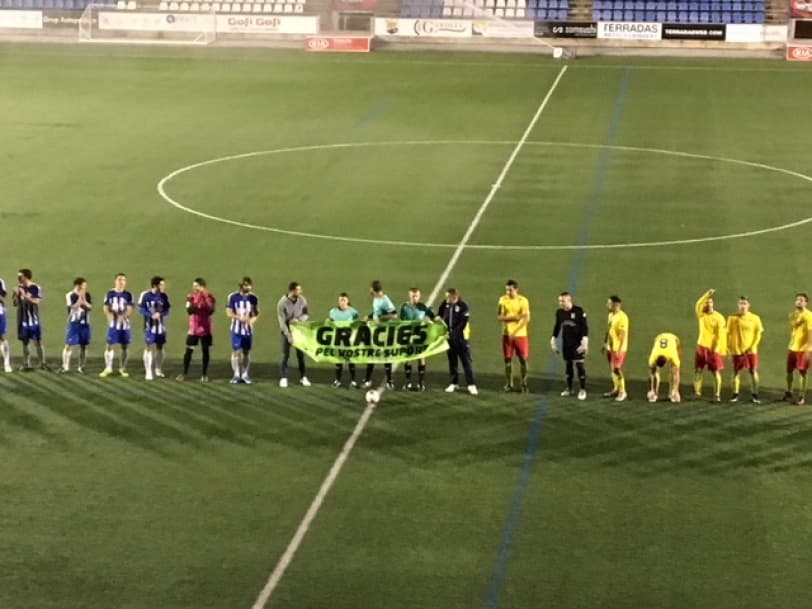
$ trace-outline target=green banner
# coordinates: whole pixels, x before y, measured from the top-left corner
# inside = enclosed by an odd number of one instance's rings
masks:
[[[357,322],[322,322],[295,324],[290,325],[294,346],[306,353],[309,357],[318,362],[367,364],[405,362],[433,356],[447,350],[447,327],[442,323],[425,323],[417,321]]]

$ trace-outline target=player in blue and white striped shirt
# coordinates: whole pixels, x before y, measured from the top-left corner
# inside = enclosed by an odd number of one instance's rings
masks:
[[[258,299],[252,291],[252,282],[250,277],[243,277],[239,287],[239,291],[231,293],[228,298],[226,313],[231,321],[231,329],[232,352],[231,361],[234,377],[229,381],[233,384],[240,383],[252,384],[252,381],[248,374],[253,337],[254,326],[259,316]]]
[[[7,316],[5,299],[7,295],[6,286],[4,281],[0,278],[0,356],[2,356],[5,373],[11,373],[12,369],[10,359],[10,347],[7,338]]]
[[[133,295],[126,290],[127,282],[126,274],[120,273],[116,275],[114,288],[107,292],[104,302],[104,311],[108,321],[107,344],[104,356],[105,368],[100,374],[101,378],[112,375],[115,355],[114,350],[115,345],[119,345],[121,350],[119,370],[120,375],[125,378],[129,376],[126,370],[128,358],[128,347],[131,341],[131,316],[133,312]]]
[[[151,289],[141,293],[138,303],[139,309],[144,318],[145,340],[145,347],[143,358],[145,369],[145,380],[151,380],[155,377],[165,378],[162,368],[164,356],[164,346],[166,342],[167,330],[165,319],[171,309],[169,299],[165,292],[165,281],[163,277],[155,276],[151,280]]]
[[[92,308],[92,299],[90,294],[87,290],[87,281],[82,277],[77,277],[74,281],[72,290],[66,294],[66,302],[68,319],[65,345],[62,356],[62,366],[59,371],[63,373],[69,372],[72,355],[75,346],[80,348],[78,373],[84,374],[85,370],[86,356],[91,334],[89,320],[89,312]]]
[[[22,370],[32,370],[29,345],[32,340],[35,344],[41,368],[48,369],[43,352],[39,308],[43,295],[40,286],[32,281],[32,270],[25,268],[18,272],[18,285],[14,293],[13,302],[17,309],[18,338],[23,343],[23,355],[24,361]]]

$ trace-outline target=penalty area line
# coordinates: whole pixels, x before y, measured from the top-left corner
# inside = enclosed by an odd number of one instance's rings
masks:
[[[375,403],[369,403],[365,408],[352,433],[343,446],[286,548],[252,606],[252,609],[265,609],[278,585],[295,556],[309,529],[319,512],[325,499],[334,485],[342,469],[375,410]],[[520,139],[517,143],[499,175],[455,249],[448,263],[436,283],[426,303],[431,305],[440,293],[486,211],[537,123],[568,68],[566,65],[561,68]]]

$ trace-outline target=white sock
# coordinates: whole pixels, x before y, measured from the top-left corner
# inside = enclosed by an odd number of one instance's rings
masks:
[[[151,350],[145,350],[143,354],[143,359],[145,371],[148,376],[152,374],[153,354]]]
[[[250,364],[250,354],[246,353],[243,357],[242,373],[241,376],[243,378],[247,377]]]
[[[10,367],[10,351],[9,344],[7,340],[3,340],[0,344],[0,354],[2,354],[3,362],[5,367]]]
[[[107,370],[112,370],[114,361],[114,351],[111,349],[106,349],[104,355],[105,366]]]
[[[241,377],[240,368],[241,358],[239,354],[232,354],[231,361],[233,373],[235,377]]]
[[[68,371],[70,367],[71,351],[70,347],[66,346],[63,350],[62,359],[62,366],[65,371]]]

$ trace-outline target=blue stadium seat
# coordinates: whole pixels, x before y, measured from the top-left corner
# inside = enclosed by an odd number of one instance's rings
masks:
[[[710,13],[708,12],[700,12],[699,17],[700,22],[703,23],[710,23],[711,19],[710,18]]]
[[[739,1],[734,1],[732,5],[732,9],[734,12],[743,10],[743,3]]]
[[[667,2],[667,10],[670,11],[676,11],[677,9],[677,2],[671,0]]]
[[[650,10],[645,12],[645,16],[644,20],[647,22],[654,22],[658,21],[657,12],[655,11],[650,11]]]
[[[717,24],[722,23],[722,19],[721,14],[719,11],[713,11],[710,15],[710,22],[713,23]]]
[[[655,22],[665,22],[667,19],[667,13],[664,11],[657,11]]]
[[[699,13],[697,12],[690,12],[689,15],[688,22],[691,23],[699,23]]]
[[[720,22],[723,23],[730,23],[732,19],[732,17],[731,13],[727,12],[722,12],[720,16]]]
[[[676,22],[677,20],[677,15],[675,11],[668,10],[667,14],[666,19],[665,21],[672,22]]]

